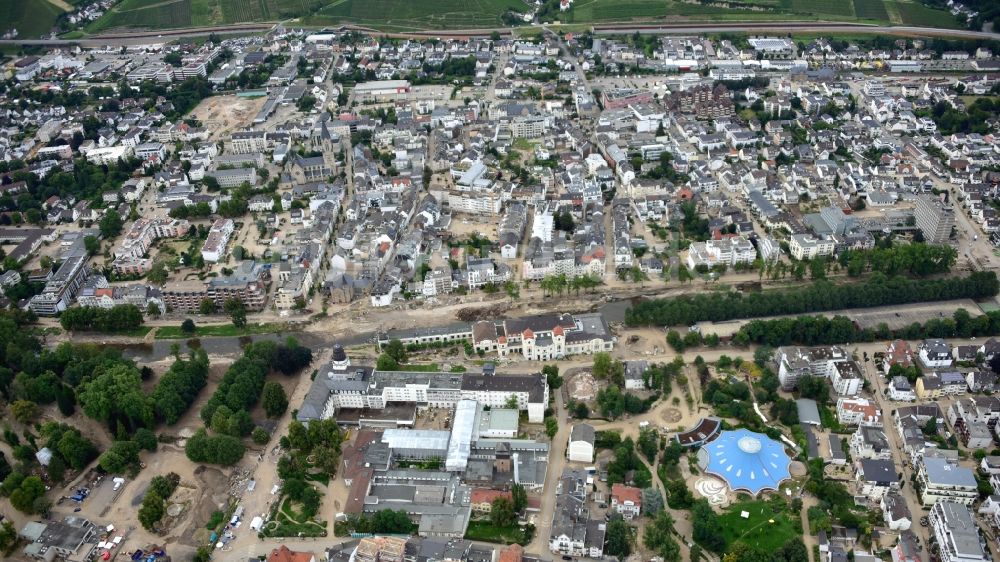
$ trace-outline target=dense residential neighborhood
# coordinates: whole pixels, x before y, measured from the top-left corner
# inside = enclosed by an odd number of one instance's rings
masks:
[[[323,562],[498,562],[557,561],[972,562],[998,559],[1000,523],[1000,280],[1000,44],[976,35],[833,35],[540,27],[443,35],[300,28],[295,20],[261,29],[156,37],[136,30],[107,44],[25,43],[4,55],[0,88],[0,393],[0,547],[5,559]],[[84,24],[122,6],[88,2],[69,14]],[[573,2],[542,2],[535,12],[571,12]],[[975,9],[949,1],[950,12],[972,21]]]

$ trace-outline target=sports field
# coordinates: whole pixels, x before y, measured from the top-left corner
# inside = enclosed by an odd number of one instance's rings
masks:
[[[65,11],[54,3],[44,0],[0,0],[0,34],[14,28],[18,30],[20,38],[35,38],[49,34],[59,15]]]

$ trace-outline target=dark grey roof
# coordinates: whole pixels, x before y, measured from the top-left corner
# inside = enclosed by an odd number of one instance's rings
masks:
[[[585,423],[574,425],[571,433],[570,442],[579,441],[584,441],[592,445],[595,443],[595,439],[596,433],[594,427]]]
[[[894,464],[891,460],[869,459],[860,459],[860,466],[864,479],[869,482],[889,483],[898,481],[898,476],[896,472]]]

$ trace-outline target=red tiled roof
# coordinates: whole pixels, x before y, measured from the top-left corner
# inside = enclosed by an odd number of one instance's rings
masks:
[[[612,499],[620,504],[629,501],[636,505],[641,505],[641,495],[642,493],[640,489],[620,484],[614,484],[612,488]]]
[[[514,544],[501,550],[499,557],[499,562],[521,562],[523,554],[523,548],[518,544]]]
[[[287,546],[283,545],[278,548],[273,549],[268,557],[267,562],[310,562],[314,557],[313,553],[305,552],[299,552],[290,550]]]
[[[470,503],[474,505],[484,503],[491,503],[496,499],[503,497],[503,498],[512,499],[512,495],[511,492],[488,489],[475,489],[471,491]]]

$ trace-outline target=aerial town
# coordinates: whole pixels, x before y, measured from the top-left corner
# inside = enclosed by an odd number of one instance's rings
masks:
[[[747,562],[1000,562],[1000,43],[1000,34],[893,34],[532,28],[536,33],[377,33],[346,27],[308,28],[285,23],[250,32],[221,30],[199,36],[128,33],[103,39],[27,41],[7,32],[0,61],[0,554],[4,560],[152,562]],[[73,15],[85,24],[116,7],[101,1]]]

